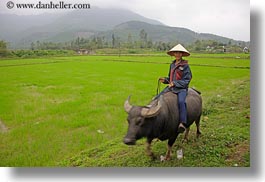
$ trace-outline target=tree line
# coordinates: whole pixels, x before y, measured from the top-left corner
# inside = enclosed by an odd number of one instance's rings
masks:
[[[148,36],[147,32],[143,29],[139,31],[138,40],[133,40],[133,36],[129,33],[126,40],[122,39],[118,36],[113,33],[111,36],[111,39],[108,39],[104,36],[94,36],[90,38],[78,37],[68,42],[46,42],[36,41],[31,43],[29,48],[32,52],[28,54],[49,54],[49,52],[39,52],[36,50],[67,50],[76,51],[84,49],[84,50],[91,51],[107,48],[116,49],[128,49],[132,50],[137,49],[148,49],[152,51],[166,51],[170,49],[179,42],[177,40],[173,42],[161,42],[163,41],[156,42],[152,41]],[[188,45],[183,44],[189,50],[193,52],[204,52],[211,53],[234,52],[241,52],[247,45],[243,42],[239,44],[232,44],[231,40],[226,43],[219,42],[215,40],[198,40]],[[0,43],[0,57],[6,56],[11,53],[8,50],[8,45],[5,41],[1,40]],[[23,54],[23,51],[20,51],[18,55]],[[16,54],[14,50],[12,54]]]
[[[116,49],[120,48],[135,49],[141,48],[142,49],[150,49],[160,51],[164,51],[170,49],[173,45],[173,43],[169,42],[166,43],[161,41],[157,42],[153,42],[152,40],[148,38],[147,32],[143,29],[139,32],[139,37],[137,40],[133,40],[132,35],[128,34],[127,40],[123,40],[118,36],[113,33],[111,36],[111,40],[108,39],[104,36],[94,36],[90,38],[78,37],[73,40],[69,42],[60,43],[52,42],[42,42],[38,41],[34,42],[31,43],[30,48],[32,50],[45,50],[49,49],[53,50],[57,49],[76,50],[85,49],[89,50],[93,50],[107,48],[111,48]]]
[[[46,42],[42,42],[38,41],[31,44],[31,50],[39,49],[41,50],[52,49],[78,50],[82,49],[91,50],[103,49],[106,48],[119,49],[123,48],[130,49],[150,49],[154,51],[166,51],[168,50],[178,43],[181,43],[176,40],[171,42],[164,42],[160,41],[156,42],[152,41],[148,36],[147,32],[143,29],[139,31],[138,40],[133,40],[133,36],[129,33],[126,40],[113,33],[111,36],[111,39],[108,39],[104,36],[93,36],[92,38],[88,38],[78,37],[73,40],[69,42],[62,43]],[[186,47],[191,51],[196,52],[210,52],[214,53],[229,52],[242,52],[243,48],[247,46],[245,42],[241,42],[237,44],[233,44],[231,39],[226,43],[214,40],[197,40],[190,44],[186,45],[182,43]]]

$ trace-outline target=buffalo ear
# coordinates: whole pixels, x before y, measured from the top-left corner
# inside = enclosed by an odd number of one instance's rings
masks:
[[[149,118],[157,115],[159,112],[161,108],[162,104],[162,97],[160,97],[156,105],[154,105],[150,107],[150,106],[142,108],[141,112],[141,116],[146,117],[144,118]]]
[[[129,96],[125,102],[124,104],[124,108],[127,113],[129,113],[133,106],[129,103],[130,97],[132,96]]]

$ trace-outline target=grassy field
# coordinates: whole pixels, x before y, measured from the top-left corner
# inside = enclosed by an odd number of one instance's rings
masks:
[[[198,140],[195,139],[195,126],[191,128],[189,143],[182,144],[180,134],[173,151],[173,160],[161,163],[158,159],[153,161],[145,155],[145,139],[139,140],[136,146],[128,147],[121,142],[127,130],[126,114],[123,109],[123,104],[128,95],[132,95],[131,102],[136,105],[146,105],[156,93],[157,79],[161,76],[166,76],[171,58],[167,56],[156,55],[150,56],[137,55],[119,56],[89,56],[51,57],[31,59],[14,59],[0,60],[0,166],[199,166],[250,166],[250,61],[247,55],[226,54],[225,56],[217,55],[195,55],[188,59],[194,76],[189,86],[195,87],[202,92],[204,112],[201,122],[202,137]],[[153,145],[153,151],[158,157],[166,153],[166,142],[156,141]],[[184,152],[184,158],[179,161],[176,156],[176,151],[181,148]]]

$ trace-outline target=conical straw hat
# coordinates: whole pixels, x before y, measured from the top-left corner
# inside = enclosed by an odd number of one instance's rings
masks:
[[[173,56],[173,52],[174,52],[178,51],[183,53],[182,57],[183,56],[189,56],[190,55],[189,51],[188,51],[180,44],[177,45],[167,52],[168,55]]]

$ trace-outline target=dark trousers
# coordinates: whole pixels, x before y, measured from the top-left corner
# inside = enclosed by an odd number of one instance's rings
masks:
[[[185,124],[183,125],[187,125],[187,114],[186,101],[187,91],[182,91],[177,93],[178,97],[178,101],[179,113],[179,121],[183,123]],[[153,100],[157,99],[163,94],[170,91],[168,87],[167,87],[155,97],[154,96]]]
[[[180,123],[181,122],[185,124],[183,125],[187,124],[187,115],[186,100],[187,93],[187,92],[185,91],[177,93],[178,97],[179,114]]]

